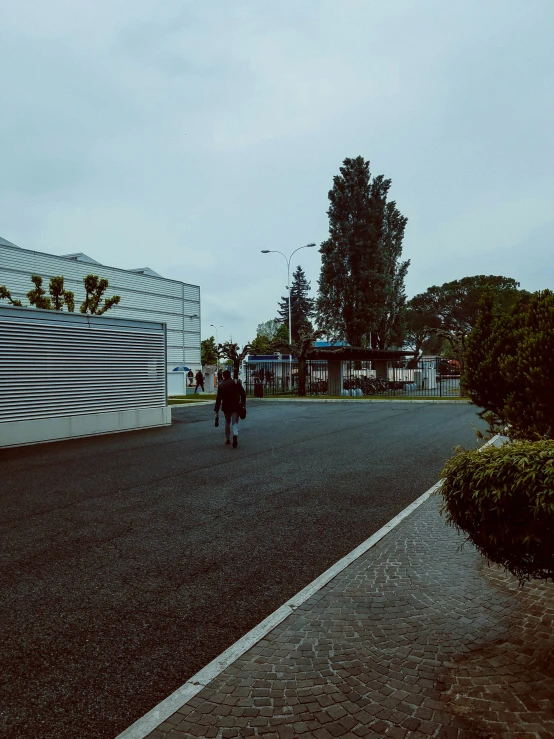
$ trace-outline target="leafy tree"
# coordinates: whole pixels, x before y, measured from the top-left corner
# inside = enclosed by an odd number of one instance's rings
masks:
[[[273,345],[272,341],[267,336],[258,333],[250,345],[252,354],[257,355],[265,355],[273,353]]]
[[[258,336],[265,337],[270,340],[273,340],[279,329],[281,324],[277,319],[271,319],[258,325],[256,331]]]
[[[270,354],[280,350],[283,345],[288,345],[288,325],[281,324],[275,320],[273,321],[268,321],[258,326],[258,333],[250,345],[251,353],[259,355],[265,355]],[[278,329],[275,331],[267,329],[268,324],[275,324]],[[267,333],[260,333],[260,330],[269,332]],[[269,327],[273,330],[273,325]]]
[[[272,343],[274,351],[279,350],[285,343],[288,347],[289,334],[288,329],[288,324],[281,324],[278,330],[273,338]],[[294,342],[294,336],[293,339]]]
[[[477,275],[449,282],[439,286],[433,286],[408,301],[407,310],[408,335],[416,350],[420,352],[425,343],[434,335],[448,341],[462,366],[467,337],[476,324],[480,312],[481,302],[486,295],[490,294],[499,311],[506,311],[517,299],[520,293],[519,284],[513,279],[500,276]]]
[[[209,338],[201,341],[201,362],[202,366],[216,365],[218,361],[218,351],[214,336],[212,336]]]
[[[435,339],[433,350],[439,349],[442,338],[437,342],[437,332],[441,326],[440,319],[435,311],[435,305],[428,297],[427,292],[416,296],[409,301],[404,312],[405,331],[404,344],[415,352],[413,362],[415,366],[425,350],[427,352]]]
[[[95,315],[101,315],[112,307],[120,302],[120,296],[116,295],[104,299],[104,304],[100,306],[102,298],[108,286],[108,280],[104,278],[100,278],[96,275],[90,274],[83,278],[85,289],[85,299],[81,305],[80,309],[81,313],[87,313]]]
[[[10,292],[5,285],[0,285],[0,299],[4,299],[8,301],[11,305],[19,307],[24,307],[20,300],[13,298]]]
[[[402,245],[407,219],[401,215],[396,206],[395,202],[388,202],[385,207],[381,245],[385,278],[385,310],[381,310],[381,316],[377,323],[373,339],[374,348],[382,349],[402,345],[406,328],[405,323],[405,310],[406,297],[404,287],[404,283],[410,261],[401,261],[402,251]]]
[[[481,314],[467,341],[465,383],[470,399],[482,409],[479,415],[488,421],[490,431],[501,430],[514,439],[554,439],[554,362],[554,294],[548,290],[527,295],[523,293],[509,312],[502,312],[489,296],[483,303]]]
[[[66,305],[68,312],[74,312],[75,305],[74,298],[74,293],[71,291],[66,291],[64,288],[64,276],[57,276],[50,279],[49,290],[51,297],[51,302],[54,309],[61,311],[64,304]]]
[[[317,317],[320,328],[332,339],[346,340],[352,346],[366,346],[373,336],[376,348],[385,348],[401,340],[404,297],[404,279],[409,263],[400,261],[403,237],[407,219],[400,214],[394,202],[386,203],[391,181],[382,175],[371,178],[368,162],[359,156],[354,159],[345,159],[338,175],[334,177],[333,188],[329,193],[330,206],[328,211],[330,236],[321,246],[322,263],[317,302]]]
[[[312,287],[300,265],[294,270],[292,283],[290,287],[291,307],[291,332],[293,340],[297,341],[299,338],[300,328],[306,328],[310,323],[310,318],[313,316],[315,300],[307,296]],[[278,320],[288,328],[289,322],[289,302],[288,297],[283,297],[279,304],[278,313]]]
[[[29,291],[27,294],[30,304],[40,309],[51,309],[52,307],[50,298],[46,297],[46,293],[42,286],[42,277],[37,275],[31,275],[31,280],[34,284],[35,288]]]
[[[58,276],[52,277],[49,282],[49,298],[43,286],[43,278],[38,275],[32,275],[31,279],[35,287],[27,293],[30,305],[40,309],[63,311],[64,304],[69,312],[74,312],[75,308],[74,292],[64,289],[64,276]],[[113,306],[120,302],[120,296],[114,296],[104,300],[104,305],[99,307],[103,295],[108,286],[108,281],[93,275],[87,275],[83,280],[86,293],[85,300],[82,304],[80,309],[82,313],[89,313],[99,315],[103,314]],[[23,307],[22,301],[13,298],[6,286],[0,286],[0,299],[5,299],[14,306]]]
[[[218,351],[220,355],[228,360],[232,363],[234,379],[238,379],[240,364],[245,357],[250,353],[251,348],[249,344],[246,344],[241,350],[238,344],[229,341],[218,345]]]

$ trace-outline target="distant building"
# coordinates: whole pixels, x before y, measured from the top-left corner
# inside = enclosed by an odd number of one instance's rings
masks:
[[[200,287],[163,277],[147,267],[126,270],[103,265],[81,252],[59,256],[22,248],[0,237],[0,285],[6,285],[13,297],[21,300],[24,305],[28,304],[26,294],[33,286],[29,277],[34,273],[43,277],[43,285],[48,292],[49,278],[59,275],[64,277],[66,289],[74,292],[77,312],[84,297],[83,277],[91,273],[108,280],[109,286],[106,296],[117,294],[121,296],[121,302],[109,310],[109,316],[167,323],[168,371],[183,365],[194,368],[201,368],[200,333]]]

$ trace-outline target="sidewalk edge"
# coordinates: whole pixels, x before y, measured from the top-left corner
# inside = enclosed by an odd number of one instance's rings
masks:
[[[375,533],[319,576],[198,672],[179,688],[147,713],[118,735],[115,739],[143,739],[171,715],[177,711],[200,692],[234,662],[269,633],[307,600],[381,540],[439,489],[441,485],[440,480],[420,496]],[[496,435],[487,441],[480,449],[493,444],[500,436]]]

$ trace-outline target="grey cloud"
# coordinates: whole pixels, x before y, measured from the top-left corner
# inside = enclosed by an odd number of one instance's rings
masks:
[[[344,157],[361,154],[370,159],[373,173],[393,177],[392,195],[409,220],[404,255],[412,261],[407,281],[408,294],[468,274],[505,271],[531,289],[553,285],[554,269],[549,256],[554,230],[546,205],[554,197],[553,157],[550,140],[554,122],[554,61],[550,36],[554,13],[550,0],[492,3],[474,0],[439,2],[336,0],[271,3],[218,0],[185,4],[171,0],[155,7],[145,0],[99,1],[70,14],[67,4],[54,0],[47,6],[22,0],[3,18],[0,41],[10,72],[0,71],[4,104],[0,127],[3,140],[0,233],[15,243],[58,253],[84,250],[99,261],[125,267],[147,264],[161,273],[202,285],[204,334],[211,334],[210,323],[223,324],[240,342],[251,338],[258,322],[273,317],[287,278],[284,260],[260,255],[262,247],[289,252],[306,242],[320,243],[327,236],[327,193]],[[319,261],[316,249],[301,251],[299,260],[316,289]]]

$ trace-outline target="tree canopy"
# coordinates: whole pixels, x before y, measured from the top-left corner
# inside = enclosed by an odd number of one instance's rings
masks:
[[[257,330],[257,334],[250,346],[252,354],[261,355],[271,354],[278,350],[284,344],[288,344],[288,327],[276,320],[270,320],[258,325]]]
[[[310,319],[314,313],[314,309],[315,299],[308,297],[311,287],[301,266],[299,265],[294,272],[291,287],[291,332],[294,342],[299,339],[301,329],[305,329],[310,325]],[[288,328],[289,314],[289,302],[288,297],[282,297],[278,310],[278,320]]]
[[[281,327],[281,322],[276,319],[270,319],[266,321],[261,323],[257,327],[256,332],[258,336],[267,338],[269,341],[273,340],[276,335]]]
[[[239,345],[231,341],[222,344],[218,344],[218,351],[219,355],[229,360],[233,367],[233,373],[234,379],[238,379],[239,375],[240,364],[245,357],[250,353],[251,348],[249,344],[247,344],[241,349]]]
[[[218,351],[214,336],[212,336],[207,339],[201,341],[201,362],[202,366],[216,365],[218,361]]]
[[[381,350],[401,341],[405,299],[404,280],[410,262],[401,260],[402,244],[407,220],[398,210],[394,201],[386,202],[392,181],[381,175],[371,178],[369,163],[359,156],[354,159],[345,159],[338,175],[333,178],[333,188],[329,192],[329,237],[321,246],[322,263],[316,304],[318,325],[332,339],[345,340],[353,346],[366,346],[370,343]]]
[[[428,288],[425,292],[415,296],[407,302],[406,317],[406,341],[419,353],[433,335],[447,340],[456,354],[461,357],[466,348],[466,339],[478,320],[482,299],[489,294],[499,312],[505,312],[520,296],[519,284],[514,279],[496,275],[475,275]]]
[[[105,298],[103,305],[100,305],[101,301],[108,286],[108,280],[104,278],[100,278],[96,275],[90,274],[83,278],[83,282],[85,287],[85,299],[81,305],[80,309],[81,313],[88,313],[96,315],[100,315],[104,313],[112,307],[120,302],[120,296],[115,295],[109,298]]]

